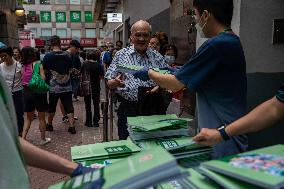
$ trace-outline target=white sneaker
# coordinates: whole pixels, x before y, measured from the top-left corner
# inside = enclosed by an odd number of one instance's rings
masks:
[[[45,140],[41,140],[40,145],[46,145],[46,144],[51,142],[51,138],[45,138]]]

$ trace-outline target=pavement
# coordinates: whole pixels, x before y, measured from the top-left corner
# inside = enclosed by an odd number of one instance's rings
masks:
[[[70,151],[70,147],[77,145],[81,145],[86,144],[102,142],[103,140],[103,130],[102,117],[99,123],[100,123],[100,127],[88,127],[84,126],[84,122],[85,114],[83,98],[78,101],[73,103],[75,111],[75,116],[79,117],[75,124],[77,133],[75,135],[71,135],[68,131],[68,123],[62,123],[62,117],[61,113],[58,108],[53,122],[54,132],[46,132],[46,136],[51,138],[51,143],[49,143],[44,146],[39,146],[40,140],[40,134],[38,126],[38,119],[35,119],[32,123],[30,130],[26,139],[33,144],[43,149],[58,155],[67,159],[71,160]],[[31,189],[45,189],[49,186],[64,180],[68,179],[70,177],[60,174],[54,173],[47,171],[31,167],[28,167],[28,172],[30,177]],[[117,139],[117,134],[113,137]],[[118,133],[115,128],[114,132]]]

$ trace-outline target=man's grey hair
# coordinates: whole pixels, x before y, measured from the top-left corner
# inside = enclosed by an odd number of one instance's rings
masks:
[[[136,27],[138,26],[136,25],[143,24],[144,24],[148,26],[149,27],[149,31],[151,34],[152,30],[152,27],[151,26],[147,21],[143,20],[140,20],[136,22],[131,26],[130,32],[131,30],[131,34],[133,34],[133,32],[134,32]]]

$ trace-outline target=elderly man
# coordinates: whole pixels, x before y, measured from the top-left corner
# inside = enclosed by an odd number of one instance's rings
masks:
[[[156,84],[151,80],[143,81],[139,79],[134,78],[133,75],[127,73],[123,75],[117,72],[117,64],[124,65],[138,65],[148,67],[166,67],[165,59],[160,54],[148,47],[150,39],[151,33],[151,27],[149,23],[145,21],[141,20],[133,24],[131,28],[131,40],[133,45],[118,51],[106,73],[105,77],[108,81],[107,83],[110,89],[115,89],[118,96],[119,101],[121,102],[117,112],[118,118],[118,131],[119,139],[126,139],[128,136],[127,126],[126,125],[127,121],[127,117],[132,116],[138,116],[137,100],[138,102],[138,87],[152,87]]]

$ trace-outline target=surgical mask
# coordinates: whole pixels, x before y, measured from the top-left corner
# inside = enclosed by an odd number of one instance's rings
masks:
[[[165,55],[165,58],[168,65],[169,63],[169,65],[175,62],[175,56],[173,56]]]
[[[198,22],[195,26],[195,27],[201,38],[206,38],[206,37],[203,31],[204,28],[207,23],[207,20],[202,27],[201,25],[200,27],[200,22],[202,18],[204,14],[202,14],[202,16],[201,16],[199,21]]]

